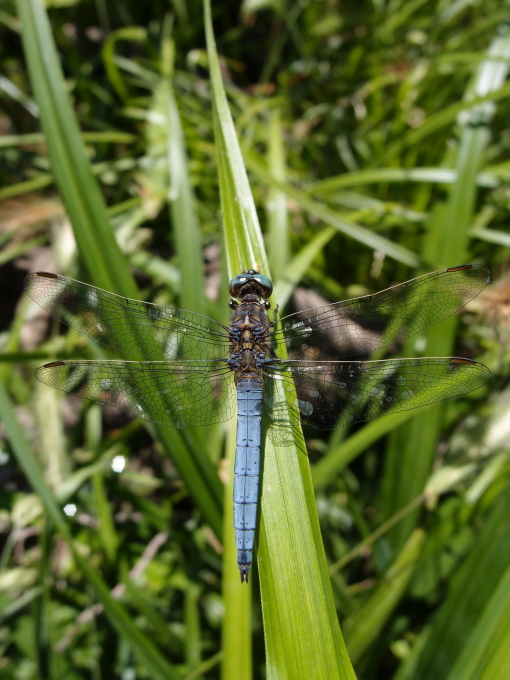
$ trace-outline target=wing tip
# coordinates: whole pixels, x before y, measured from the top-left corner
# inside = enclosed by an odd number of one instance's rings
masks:
[[[470,264],[463,264],[447,268],[445,273],[454,273],[468,270],[472,269],[479,273],[483,272],[486,284],[491,283],[491,276],[489,268],[486,265],[469,263]]]
[[[40,367],[41,369],[44,368],[44,369],[48,368],[52,368],[65,365],[65,362],[63,361],[54,361],[56,362],[51,362],[44,365]]]
[[[25,291],[29,296],[38,301],[37,299],[33,297],[32,293],[35,292],[37,284],[36,281],[39,278],[45,278],[54,280],[58,280],[60,278],[57,274],[50,272],[40,271],[32,272],[27,275],[24,280],[23,286]]]
[[[450,363],[463,364],[471,365],[475,365],[479,363],[471,359],[462,357],[451,357],[450,362]]]
[[[483,380],[475,387],[470,390],[477,389],[485,384],[489,381],[492,376],[490,369],[482,363],[468,358],[462,357],[450,357],[450,365],[463,366],[471,366],[476,369],[479,373],[480,379],[483,375]]]

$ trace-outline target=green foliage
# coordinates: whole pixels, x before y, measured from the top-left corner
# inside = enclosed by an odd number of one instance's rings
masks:
[[[318,0],[231,3],[212,0],[208,23],[201,0],[135,3],[131,0],[52,2],[9,0],[0,8],[0,289],[4,322],[0,334],[0,444],[2,552],[0,558],[0,676],[16,680],[36,678],[313,678],[353,677],[338,624],[359,679],[509,678],[509,517],[510,469],[506,432],[508,359],[497,340],[506,338],[508,284],[451,320],[391,351],[406,356],[459,354],[483,360],[495,374],[491,386],[452,402],[382,418],[352,432],[335,431],[331,437],[287,423],[293,447],[266,441],[258,557],[250,587],[239,584],[231,517],[233,430],[224,425],[180,431],[149,426],[60,396],[35,382],[32,369],[50,359],[113,357],[103,348],[49,322],[20,291],[25,271],[51,269],[127,296],[191,309],[228,323],[227,277],[258,263],[275,281],[274,304],[288,305],[298,287],[334,300],[374,292],[427,271],[472,261],[488,264],[497,278],[508,266],[508,67],[510,58],[509,3],[417,2],[361,3]]]

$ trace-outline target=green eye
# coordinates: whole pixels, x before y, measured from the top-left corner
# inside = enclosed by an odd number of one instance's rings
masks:
[[[235,298],[241,287],[247,283],[250,277],[248,274],[240,274],[231,279],[229,286],[229,293]]]
[[[271,280],[265,276],[253,271],[249,271],[233,277],[229,285],[229,292],[234,297],[239,297],[242,288],[247,285],[250,285],[257,294],[264,299],[269,298],[273,290],[273,286]]]
[[[273,285],[271,280],[267,276],[256,274],[251,277],[258,283],[260,287],[264,289],[264,294],[261,290],[261,295],[264,299],[269,298],[272,293],[273,289]]]

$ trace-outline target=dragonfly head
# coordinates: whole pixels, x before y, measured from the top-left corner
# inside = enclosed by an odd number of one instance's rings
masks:
[[[248,270],[236,276],[230,281],[229,288],[230,295],[234,298],[242,299],[249,295],[254,295],[259,299],[261,298],[265,300],[271,296],[273,289],[273,285],[270,279],[255,270]]]

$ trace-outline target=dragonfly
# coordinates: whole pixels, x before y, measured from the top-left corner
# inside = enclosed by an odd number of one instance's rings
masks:
[[[25,289],[29,296],[52,315],[99,343],[144,360],[139,361],[99,360],[52,361],[38,368],[35,375],[42,382],[67,393],[126,410],[134,416],[160,425],[182,428],[222,423],[237,414],[236,451],[234,469],[234,525],[241,582],[248,582],[257,525],[261,447],[262,417],[278,413],[277,394],[284,394],[287,407],[305,423],[322,430],[346,427],[391,413],[413,409],[467,393],[484,385],[491,378],[489,368],[468,358],[453,357],[368,360],[358,358],[383,348],[390,348],[448,318],[477,296],[490,281],[489,269],[480,264],[467,264],[436,271],[372,294],[290,314],[278,320],[269,318],[270,297],[274,288],[270,279],[253,268],[242,272],[230,280],[230,322],[228,326],[194,312],[127,298],[48,271],[31,273],[25,278]]]

